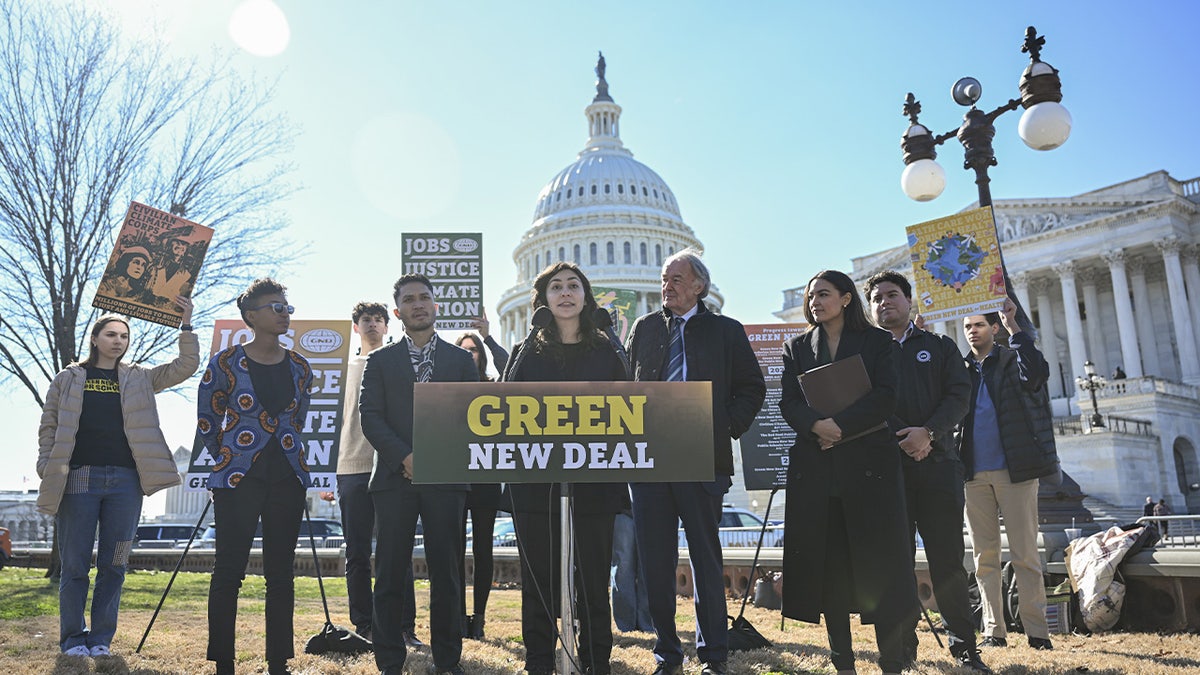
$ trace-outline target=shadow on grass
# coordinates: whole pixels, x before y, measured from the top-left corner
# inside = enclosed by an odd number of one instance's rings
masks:
[[[1200,660],[1183,656],[1161,656],[1153,654],[1143,654],[1128,652],[1120,652],[1104,650],[1096,650],[1096,654],[1102,654],[1116,656],[1120,656],[1150,662],[1156,665],[1164,665],[1185,668],[1195,669],[1200,668]]]

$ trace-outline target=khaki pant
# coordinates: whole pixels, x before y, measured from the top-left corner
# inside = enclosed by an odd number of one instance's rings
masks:
[[[965,482],[965,517],[972,545],[983,613],[983,636],[1006,638],[1006,628],[1002,611],[1000,515],[1003,517],[1020,600],[1019,605],[1020,616],[1027,638],[1049,638],[1049,633],[1045,615],[1046,600],[1041,561],[1037,545],[1038,523],[1038,479],[1012,483],[1006,470],[977,472],[973,480]]]

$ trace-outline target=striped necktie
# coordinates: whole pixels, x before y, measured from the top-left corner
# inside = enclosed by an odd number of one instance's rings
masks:
[[[669,357],[666,381],[684,381],[684,361],[685,357],[682,331],[684,320],[679,317],[671,316],[671,333],[668,351]]]

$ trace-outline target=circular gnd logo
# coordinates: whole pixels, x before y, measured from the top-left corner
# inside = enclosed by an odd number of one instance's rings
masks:
[[[452,242],[451,246],[456,251],[460,253],[472,253],[478,248],[478,244],[475,239],[467,238],[459,238]]]
[[[331,329],[325,328],[319,328],[308,331],[301,336],[299,341],[301,346],[308,351],[314,353],[326,353],[331,352],[339,348],[343,344],[343,339],[340,333]]]
[[[931,353],[926,350],[919,350],[916,355],[916,361],[923,363],[927,363],[931,361]]]

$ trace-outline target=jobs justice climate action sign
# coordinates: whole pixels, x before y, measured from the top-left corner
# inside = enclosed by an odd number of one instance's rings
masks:
[[[790,448],[794,443],[796,434],[782,417],[779,406],[782,390],[781,377],[784,369],[782,355],[783,343],[807,330],[808,325],[804,323],[786,324],[752,324],[743,326],[762,371],[767,387],[765,402],[752,424],[739,440],[741,452],[743,479],[746,490],[763,490],[786,487],[786,482]]]
[[[438,305],[435,330],[468,330],[472,328],[473,320],[482,315],[482,233],[402,233],[402,269],[405,274],[414,273],[424,274],[433,284],[434,298]]]
[[[416,383],[414,391],[413,472],[415,483],[476,483],[710,481],[714,475],[711,382],[555,382],[443,383]]]
[[[333,490],[336,486],[336,469],[345,393],[342,385],[348,361],[351,324],[344,320],[293,320],[287,333],[280,338],[281,345],[307,358],[312,370],[311,404],[301,432],[305,443],[304,458],[311,472],[309,490]],[[185,489],[191,491],[207,490],[207,480],[215,460],[196,435],[185,481]],[[254,333],[240,320],[217,320],[215,324],[210,356],[231,346],[249,342]]]

